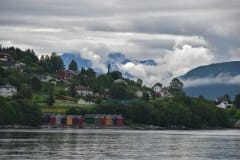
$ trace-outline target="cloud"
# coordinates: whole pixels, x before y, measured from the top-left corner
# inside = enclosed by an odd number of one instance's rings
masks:
[[[158,82],[162,83],[165,85],[169,85],[169,83],[172,79],[173,77],[177,77],[184,74],[193,68],[197,67],[198,66],[211,63],[214,57],[213,53],[209,50],[207,48],[201,47],[193,47],[187,44],[186,44],[181,48],[174,48],[171,50],[167,50],[165,54],[161,56],[154,60],[158,63],[157,64],[156,66],[149,66],[141,64],[135,64],[131,62],[122,65],[118,64],[121,70],[129,73],[133,75],[137,78],[143,79],[145,85],[151,86]]]
[[[185,89],[186,88],[200,86],[215,84],[227,84],[236,85],[240,85],[240,75],[235,76],[231,76],[220,74],[218,76],[212,77],[203,78],[193,79],[182,80],[184,84]]]
[[[144,78],[148,75],[147,74],[145,70],[144,65],[140,64],[135,64],[131,62],[129,62],[125,64],[121,66],[120,66],[122,70],[126,71],[132,75],[133,75],[138,78],[142,78],[146,79]]]
[[[163,57],[165,58],[158,60],[162,63],[166,64],[168,69],[173,72],[173,76],[179,76],[183,74],[184,74],[191,69],[202,65],[211,63],[214,57],[213,53],[208,49],[203,47],[197,47],[195,48],[189,45],[185,44],[182,48],[176,48],[172,51],[168,51],[170,52]]]
[[[100,69],[103,73],[107,72],[107,70],[105,62],[100,56],[92,51],[91,51],[87,48],[83,48],[81,52],[81,55],[83,58],[91,60],[93,68],[94,69]]]
[[[110,0],[99,3],[97,0],[74,0],[70,1],[62,0],[43,0],[39,1],[31,0],[15,0],[9,0],[7,1],[0,1],[0,43],[4,46],[9,46],[13,45],[24,49],[29,48],[34,49],[38,55],[54,52],[62,53],[69,52],[82,53],[83,56],[93,61],[93,66],[106,70],[104,63],[107,54],[111,52],[120,52],[125,53],[132,59],[153,59],[157,61],[158,65],[153,67],[130,64],[123,66],[123,69],[133,72],[149,84],[162,81],[167,84],[171,78],[183,74],[187,71],[195,67],[215,62],[234,60],[240,60],[239,52],[240,40],[240,24],[239,20],[240,14],[240,2],[235,0],[210,0],[206,1],[190,0],[172,1],[174,0],[151,0],[139,3],[137,0]]]

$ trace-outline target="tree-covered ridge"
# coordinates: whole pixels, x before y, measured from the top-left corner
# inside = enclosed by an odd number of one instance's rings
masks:
[[[0,52],[11,54],[13,61],[24,63],[21,70],[14,68],[10,62],[1,62],[0,73],[0,85],[10,84],[18,88],[18,93],[12,97],[6,98],[0,97],[0,125],[16,124],[25,125],[31,125],[35,126],[40,124],[41,111],[46,112],[52,109],[61,110],[60,106],[66,106],[63,112],[73,114],[99,113],[108,114],[122,114],[125,118],[126,125],[136,123],[140,124],[155,125],[165,127],[176,127],[203,128],[211,126],[228,126],[230,122],[240,118],[240,111],[237,109],[225,109],[216,108],[215,104],[211,101],[206,100],[202,97],[194,98],[186,96],[183,90],[183,84],[179,79],[174,78],[168,87],[163,88],[171,96],[162,97],[155,93],[153,88],[142,85],[143,81],[139,79],[136,81],[124,78],[121,72],[117,71],[109,71],[105,74],[97,75],[93,69],[89,68],[88,69],[82,68],[79,70],[73,60],[69,66],[64,66],[61,58],[56,53],[52,53],[51,56],[41,56],[39,60],[34,51],[30,50],[23,51],[15,47],[5,48],[0,47]],[[77,105],[78,99],[84,99],[85,101],[95,103],[91,106],[85,105]],[[82,95],[78,93],[84,89],[91,91],[91,95]],[[239,94],[234,101],[235,108],[239,108]],[[71,72],[64,71],[64,68],[70,68]],[[162,87],[160,83],[157,84]]]

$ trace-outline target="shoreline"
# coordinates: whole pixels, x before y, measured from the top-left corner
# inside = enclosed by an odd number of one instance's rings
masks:
[[[236,130],[240,130],[240,128],[236,127],[221,127],[217,126],[213,127],[197,128],[178,127],[164,127],[149,125],[141,126],[131,125],[115,126],[104,126],[86,125],[81,127],[79,126],[65,126],[47,125],[43,125],[34,127],[32,126],[11,125],[10,125],[6,125],[8,126],[0,126],[0,130],[3,129],[30,129],[28,130],[35,129],[74,129],[78,129],[82,130],[87,129],[106,129],[125,130],[164,130],[229,130],[233,129]]]

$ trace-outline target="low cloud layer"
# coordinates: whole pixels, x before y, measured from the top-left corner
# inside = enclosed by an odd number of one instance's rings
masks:
[[[186,88],[200,86],[215,84],[225,84],[236,85],[240,85],[240,75],[234,76],[232,76],[224,75],[221,74],[215,77],[201,78],[197,79],[193,79],[183,80],[184,86]]]
[[[91,59],[94,67],[106,70],[105,60],[109,52],[122,52],[132,59],[153,59],[159,64],[154,67],[133,64],[129,63],[121,67],[140,78],[150,85],[156,82],[168,83],[171,78],[185,73],[191,69],[200,65],[231,60],[240,60],[239,52],[240,40],[240,2],[236,0],[210,0],[206,1],[190,0],[173,1],[157,0],[151,0],[139,3],[137,0],[112,0],[101,2],[94,0],[74,0],[70,1],[62,0],[42,0],[40,1],[30,0],[12,0],[0,1],[0,43],[4,46],[15,46],[25,49],[30,48],[35,50],[38,55],[54,52],[62,53],[67,52],[81,53],[83,57]]]

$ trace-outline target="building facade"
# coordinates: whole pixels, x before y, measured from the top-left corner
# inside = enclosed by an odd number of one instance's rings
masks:
[[[17,88],[11,85],[7,84],[7,85],[0,86],[0,96],[7,97],[13,96],[13,95],[17,93]]]

